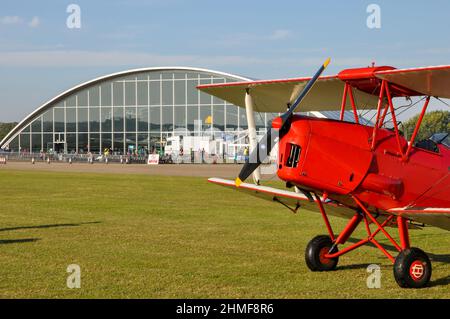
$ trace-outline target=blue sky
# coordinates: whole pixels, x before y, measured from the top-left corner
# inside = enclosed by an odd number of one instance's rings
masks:
[[[369,65],[373,61],[379,65],[388,64],[398,68],[420,66],[450,64],[450,2],[445,0],[427,1],[355,1],[259,1],[152,0],[67,1],[57,0],[25,1],[21,0],[4,1],[0,7],[0,121],[17,121],[60,92],[77,84],[101,75],[131,68],[154,66],[195,66],[248,76],[254,78],[280,78],[310,75],[327,56],[333,59],[326,73],[333,74],[344,68]],[[373,2],[381,7],[381,29],[369,29],[366,24],[367,6]],[[66,27],[67,7],[72,2],[81,7],[81,29],[70,29]]]

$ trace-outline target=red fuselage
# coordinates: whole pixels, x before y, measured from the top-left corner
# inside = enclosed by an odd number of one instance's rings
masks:
[[[413,205],[417,207],[450,207],[450,150],[443,145],[438,145],[439,152],[413,147],[409,157],[406,161],[398,153],[399,148],[395,133],[386,129],[379,129],[376,138],[375,149],[371,149],[373,127],[352,123],[325,119],[313,118],[295,115],[291,120],[289,131],[283,136],[279,143],[279,152],[278,175],[281,179],[299,187],[321,193],[327,193],[329,197],[349,206],[355,206],[348,194],[356,195],[373,209],[386,210],[392,208]],[[407,141],[400,136],[400,142],[405,151],[408,146]]]

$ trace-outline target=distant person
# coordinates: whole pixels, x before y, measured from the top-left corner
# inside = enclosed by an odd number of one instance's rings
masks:
[[[249,151],[248,147],[246,147],[244,148],[244,152],[245,162],[248,163],[249,161]]]

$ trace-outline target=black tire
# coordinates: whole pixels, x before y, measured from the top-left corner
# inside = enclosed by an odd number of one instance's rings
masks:
[[[427,254],[418,248],[412,248],[401,251],[395,260],[393,271],[394,271],[394,277],[399,286],[403,288],[421,288],[426,286],[430,280],[432,272],[432,266]]]
[[[330,271],[336,269],[338,262],[338,257],[331,259],[324,258],[323,255],[327,253],[333,244],[329,236],[325,235],[320,235],[313,238],[308,244],[305,253],[305,260],[308,267],[312,271]],[[337,252],[337,249],[334,251]]]

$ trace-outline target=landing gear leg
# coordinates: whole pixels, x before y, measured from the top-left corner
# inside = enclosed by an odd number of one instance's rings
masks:
[[[401,216],[390,215],[385,218],[384,222],[380,223],[357,197],[353,196],[355,202],[359,208],[342,232],[336,239],[330,224],[320,198],[316,195],[316,201],[323,216],[326,225],[329,232],[329,236],[318,236],[312,239],[306,248],[305,258],[308,268],[314,271],[324,271],[335,270],[340,256],[368,243],[375,245],[394,265],[393,270],[395,279],[399,286],[405,288],[421,288],[427,285],[430,281],[432,270],[431,262],[426,253],[418,248],[411,248],[410,245],[407,220]],[[364,221],[368,237],[338,251],[337,246],[345,243],[361,221]],[[374,237],[379,233],[383,233],[386,237],[393,245],[399,253],[395,259]],[[385,227],[394,225],[396,219],[399,232],[400,242],[400,246],[385,229]],[[377,227],[375,231],[372,231],[370,225],[371,223]]]

